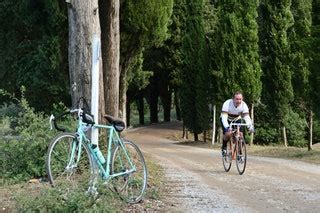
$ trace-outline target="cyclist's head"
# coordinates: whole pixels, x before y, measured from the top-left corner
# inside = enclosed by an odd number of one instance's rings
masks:
[[[243,99],[243,96],[241,92],[239,91],[238,91],[234,93],[233,97],[233,101],[235,106],[239,106],[241,103]]]

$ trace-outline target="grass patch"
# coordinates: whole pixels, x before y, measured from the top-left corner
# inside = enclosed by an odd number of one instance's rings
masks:
[[[291,159],[299,160],[307,162],[320,164],[320,146],[318,145],[313,147],[313,150],[309,151],[308,150],[307,148],[289,147],[279,146],[259,146],[255,145],[253,146],[248,146],[248,154],[251,155],[257,156],[272,157],[280,158]]]
[[[248,155],[258,156],[263,157],[269,157],[289,159],[298,160],[311,163],[320,164],[320,144],[313,145],[313,150],[309,151],[306,147],[302,148],[298,147],[286,147],[278,145],[270,146],[265,146],[255,145],[251,146],[247,145],[247,149]],[[199,141],[185,140],[180,138],[176,138],[176,144],[181,145],[195,146],[196,147],[210,149],[221,150],[221,143],[216,143],[212,147],[211,140],[207,140],[207,142]],[[173,135],[170,139],[174,139]]]
[[[24,211],[37,212],[48,211],[61,212],[59,211],[68,212],[96,211],[101,212],[117,212],[125,210],[138,212],[143,211],[159,211],[164,205],[161,201],[164,197],[165,194],[164,189],[165,177],[163,168],[150,159],[151,158],[145,154],[145,158],[148,170],[148,185],[147,190],[142,202],[132,205],[126,204],[114,190],[113,192],[111,184],[101,185],[98,189],[99,193],[97,197],[93,197],[86,194],[86,189],[80,185],[77,189],[70,190],[63,188],[52,188],[46,183],[24,183],[2,186],[0,189],[0,196],[1,194],[0,205],[1,209],[7,211]]]
[[[148,174],[148,186],[146,196],[147,200],[148,199],[158,200],[162,198],[164,194],[162,193],[165,191],[163,191],[165,180],[164,182],[165,177],[165,173],[163,169],[160,165],[155,163],[155,162],[150,159],[150,156],[145,156],[147,162]]]

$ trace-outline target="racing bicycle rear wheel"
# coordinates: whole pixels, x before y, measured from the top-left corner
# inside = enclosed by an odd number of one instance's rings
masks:
[[[230,139],[227,143],[227,146],[225,155],[222,155],[222,160],[224,169],[227,173],[230,170],[232,162],[232,143]]]
[[[147,186],[147,169],[144,158],[140,150],[137,145],[130,141],[124,140],[123,141],[124,148],[121,144],[117,145],[112,155],[111,168],[111,174],[124,173],[123,175],[114,177],[112,180],[115,189],[119,194],[122,199],[129,203],[135,203],[139,202],[142,198],[146,190]],[[132,166],[128,160],[128,156],[135,168],[134,172],[125,173],[133,169]]]

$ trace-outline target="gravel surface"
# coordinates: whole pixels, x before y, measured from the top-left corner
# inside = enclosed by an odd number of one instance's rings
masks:
[[[247,169],[243,175],[239,175],[234,164],[228,174],[224,171],[221,160],[220,152],[212,149],[200,148],[192,146],[180,145],[176,142],[168,139],[181,130],[181,124],[172,122],[174,123],[165,123],[132,130],[128,131],[127,137],[137,143],[143,151],[152,156],[158,163],[164,167],[168,181],[166,185],[168,192],[166,198],[168,205],[161,210],[166,211],[189,212],[308,212],[319,212],[320,206],[320,166],[297,161],[278,159],[248,156]]]

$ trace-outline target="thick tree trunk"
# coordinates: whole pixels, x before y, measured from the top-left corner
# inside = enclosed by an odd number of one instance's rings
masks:
[[[170,121],[171,113],[171,106],[172,98],[172,94],[170,90],[171,89],[166,89],[164,92],[163,90],[160,97],[162,102],[163,107],[164,119],[165,122],[169,122]]]
[[[194,141],[198,141],[199,140],[198,137],[198,133],[194,133]]]
[[[153,123],[158,123],[158,102],[159,92],[158,88],[157,79],[153,78],[150,85],[149,92],[149,97],[150,115],[150,122]]]
[[[68,56],[69,62],[69,71],[71,87],[72,106],[77,107],[78,102],[81,97],[84,97],[88,103],[88,107],[90,108],[91,102],[91,79],[92,57],[92,41],[94,33],[100,38],[101,34],[100,27],[100,23],[98,11],[98,0],[94,0],[90,1],[72,1],[68,5],[69,38],[69,52]],[[100,86],[100,95],[99,106],[104,105],[102,86]],[[100,85],[103,85],[102,72],[102,64],[100,63],[99,71],[100,81]],[[103,109],[100,108],[100,113],[103,113]]]
[[[122,69],[122,67],[120,67],[120,77],[119,94],[119,117],[123,119],[126,124],[126,105],[127,99],[126,95],[127,89],[126,74],[127,74],[125,70]]]
[[[188,130],[185,125],[183,121],[183,133],[182,138],[184,139],[188,139]]]
[[[143,96],[141,95],[139,95],[136,100],[138,112],[139,114],[139,123],[140,125],[144,125],[144,103]]]
[[[176,109],[176,113],[177,119],[179,121],[183,120],[182,119],[180,105],[179,97],[178,92],[178,91],[179,90],[175,89],[174,97],[174,101]]]
[[[158,95],[151,95],[150,100],[150,122],[153,123],[158,123]]]
[[[313,142],[313,112],[314,111],[310,110],[309,115],[309,136],[308,149],[310,152],[313,148],[312,146]]]
[[[101,35],[102,45],[102,53],[103,63],[104,77],[105,107],[106,113],[111,115],[115,117],[119,117],[119,99],[120,67],[119,69],[120,63],[120,18],[119,14],[120,2],[119,0],[115,0],[111,1],[107,0],[99,0],[99,6],[101,25],[102,37]]]
[[[127,126],[130,126],[130,120],[131,110],[130,103],[131,102],[127,101],[126,110],[126,120]]]

